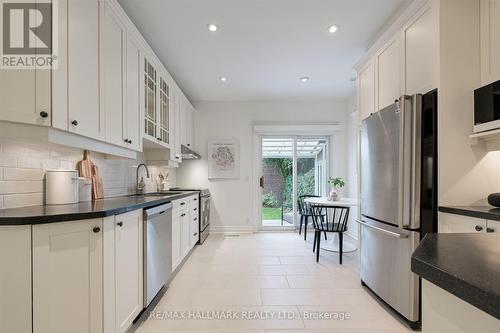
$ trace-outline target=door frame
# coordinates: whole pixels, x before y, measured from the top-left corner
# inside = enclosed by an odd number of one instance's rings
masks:
[[[343,128],[341,124],[336,122],[324,124],[309,124],[285,125],[275,124],[269,125],[265,124],[253,125],[253,169],[252,173],[253,203],[253,224],[255,229],[259,231],[274,231],[295,230],[295,227],[266,227],[262,226],[262,212],[261,208],[262,196],[259,183],[262,167],[262,154],[261,143],[262,137],[296,137],[309,136],[314,137],[319,136],[323,136],[327,137],[327,152],[328,156],[326,168],[328,178],[333,174],[340,171],[342,173],[339,166],[334,165],[332,158],[335,150],[333,143],[337,141],[337,137]],[[296,169],[294,166],[294,181],[294,191],[296,187]],[[296,200],[293,200],[294,212],[296,209]]]

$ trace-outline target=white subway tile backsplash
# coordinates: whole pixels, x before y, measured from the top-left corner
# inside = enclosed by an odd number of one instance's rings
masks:
[[[23,155],[27,155],[37,157],[49,158],[50,149],[48,145],[42,145],[30,142],[23,141],[19,140],[12,140],[4,138],[2,142],[2,151],[5,153],[17,154]]]
[[[0,153],[0,167],[17,167],[17,159],[18,161],[17,155],[13,154],[4,153]]]
[[[42,165],[41,164],[41,160],[39,157],[35,157],[24,155],[22,155],[18,157],[18,162],[17,167],[20,168],[40,169],[41,169]]]
[[[29,206],[43,205],[44,201],[44,197],[43,193],[34,193],[30,194],[22,194],[4,195],[4,208],[13,208]]]
[[[22,140],[15,140],[0,135],[0,209],[39,205],[44,204],[44,185],[45,171],[49,169],[64,169],[75,170],[77,164],[83,157],[83,150],[34,141]],[[105,197],[113,197],[133,194],[136,190],[136,169],[138,164],[142,162],[142,155],[139,155],[139,160],[119,159],[111,158],[99,153],[91,152],[91,159],[98,166],[103,182]],[[145,170],[141,168],[140,177],[144,177],[146,184],[146,191],[156,191],[157,187],[156,181],[159,172],[175,174],[175,171],[162,167],[149,166],[151,179],[146,178]],[[171,186],[176,185],[171,182]]]
[[[40,169],[39,170],[33,169],[28,169],[8,168],[4,168],[3,173],[3,180],[13,180],[11,181],[20,180],[30,180],[34,181],[39,180],[43,180],[44,178],[44,171]]]
[[[61,165],[60,160],[52,159],[45,159],[41,161],[41,166],[43,170],[59,169],[61,168],[60,165]]]
[[[44,190],[44,186],[43,181],[0,181],[0,194],[7,194],[30,193],[42,193]]]

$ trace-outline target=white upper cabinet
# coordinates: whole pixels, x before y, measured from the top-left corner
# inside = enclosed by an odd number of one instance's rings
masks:
[[[113,144],[137,150],[141,149],[141,142],[139,134],[140,100],[140,49],[134,35],[128,31],[122,17],[107,1],[101,4],[101,63],[101,108],[106,117],[106,141]]]
[[[481,84],[486,85],[495,81],[500,80],[500,0],[481,0],[480,5],[480,23],[481,45]]]
[[[149,60],[145,57],[143,66],[144,86],[144,112],[145,122],[144,133],[146,137],[153,141],[158,140],[158,134],[157,136],[158,126],[157,101],[157,89],[158,91],[157,82],[157,70]]]
[[[163,143],[170,146],[171,136],[170,138],[171,130],[170,125],[171,121],[170,110],[170,86],[164,78],[160,75],[159,80],[159,110],[158,120],[159,118],[158,127],[159,135],[158,139]]]
[[[182,137],[182,119],[183,115],[182,104],[183,106],[182,97],[182,93],[178,87],[174,86],[172,90],[173,120],[173,129],[172,127],[173,135],[172,134],[173,139],[172,144],[170,150],[170,160],[176,163],[181,163],[182,161],[181,151]]]
[[[46,69],[23,69],[13,70],[15,69],[4,70],[0,70],[0,120],[47,126],[51,126],[51,97],[50,70]]]
[[[123,131],[124,115],[124,59],[124,49],[125,31],[119,17],[107,3],[101,2],[101,43],[100,47],[101,53],[101,108],[106,117],[106,141],[116,145],[122,145],[126,144]]]
[[[100,109],[99,91],[100,87],[99,80],[99,0],[67,0],[67,60],[68,118],[68,127],[69,131],[82,135],[101,140],[105,138],[104,114]]]
[[[177,86],[175,99],[173,89],[174,81],[116,0],[59,0],[57,8],[58,28],[57,40],[58,48],[58,69],[0,70],[0,121],[8,121],[53,127],[65,131],[142,152],[143,142],[149,148],[171,148],[171,161],[181,162],[181,143],[191,147],[193,143],[192,106]]]
[[[127,144],[129,148],[140,151],[142,149],[141,130],[143,122],[141,118],[141,109],[142,105],[141,92],[143,87],[142,82],[142,57],[139,43],[135,37],[130,34],[127,34],[126,43],[125,64],[126,62],[125,73],[125,89],[124,122],[123,126],[124,140],[128,140]]]
[[[182,102],[183,100],[182,106],[181,129],[181,144],[193,149],[193,116],[194,110],[190,103],[184,95],[182,95]]]
[[[401,55],[399,34],[394,38],[390,39],[388,43],[378,52],[374,56],[376,71],[375,78],[376,76],[376,111],[380,110],[389,105],[394,103],[395,100],[399,98],[402,93],[401,84]]]
[[[436,16],[437,8],[434,6],[426,5],[403,27],[402,36],[404,48],[404,66],[405,94],[410,95],[427,92],[438,87],[439,68],[438,64],[439,60],[439,37],[438,24]]]
[[[358,105],[360,116],[360,120],[367,118],[371,114],[375,112],[375,71],[372,59],[363,66],[358,73]]]

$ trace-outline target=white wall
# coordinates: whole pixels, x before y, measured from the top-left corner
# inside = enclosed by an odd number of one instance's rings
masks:
[[[347,104],[343,102],[308,103],[246,102],[203,102],[196,105],[198,111],[195,123],[195,148],[202,156],[202,160],[184,161],[177,173],[177,181],[180,186],[200,186],[209,188],[212,194],[211,228],[215,231],[253,231],[257,227],[256,218],[257,214],[254,210],[252,201],[254,185],[252,177],[254,164],[253,129],[253,123],[293,123],[297,124],[312,123],[324,123],[341,122],[343,129],[333,137],[333,155],[337,157],[331,163],[331,174],[347,178],[347,166],[345,132],[345,127],[347,112]],[[214,139],[238,139],[240,143],[240,178],[233,180],[208,180],[208,173],[206,155],[208,141]]]
[[[0,123],[0,209],[39,205],[44,204],[44,183],[45,169],[64,169],[75,170],[77,162],[83,158],[83,150],[48,143],[44,129],[39,127],[4,123]],[[99,169],[102,177],[105,197],[121,196],[135,193],[136,179],[136,166],[142,162],[142,153],[137,160],[109,158],[103,154],[91,152],[91,157]],[[170,174],[170,186],[175,186],[175,169],[171,169],[161,166],[149,166],[151,178],[148,180],[145,176],[145,170],[141,168],[140,177],[143,176],[147,185],[146,191],[156,191],[155,180],[159,172]]]

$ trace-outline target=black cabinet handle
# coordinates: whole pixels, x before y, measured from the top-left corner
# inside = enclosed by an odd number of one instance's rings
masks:
[[[495,230],[492,228],[487,228],[486,231],[488,233],[494,233]]]
[[[183,203],[180,203],[180,205],[185,205],[185,202],[181,202]]]
[[[121,221],[116,224],[120,227],[124,226],[123,225],[123,222]]]
[[[132,144],[132,140],[129,139],[128,142],[130,144]]]
[[[180,215],[182,216],[180,217],[183,217],[187,214],[184,213]]]
[[[70,123],[74,126],[78,126],[78,121],[76,120],[74,120]]]
[[[127,139],[122,140],[126,143],[130,143],[128,141],[128,139]]]
[[[199,233],[194,233],[193,236],[197,236],[198,234]]]
[[[186,145],[189,147],[192,145],[188,144]]]
[[[45,118],[49,117],[48,116],[48,113],[45,111],[41,111],[40,113],[40,117]]]
[[[101,229],[99,229],[101,228],[97,226],[93,228],[93,232],[95,233],[99,233]]]
[[[192,200],[196,201],[199,199],[195,198]]]
[[[475,228],[476,231],[479,232],[483,230],[483,227],[478,225],[476,225]]]
[[[160,141],[161,141],[161,137],[157,137],[157,140]]]
[[[197,221],[199,219],[195,218],[194,217],[193,221]]]

